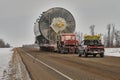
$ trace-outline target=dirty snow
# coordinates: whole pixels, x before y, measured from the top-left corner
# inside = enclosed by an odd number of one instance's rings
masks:
[[[11,60],[12,56],[12,48],[0,48],[0,80],[4,80],[3,73],[4,71],[5,73],[8,69],[9,65],[9,61]]]
[[[12,75],[13,79],[18,80],[31,80],[30,76],[29,75],[28,71],[27,71],[25,66],[21,59],[21,58],[17,51],[15,51],[13,55],[14,55],[13,59],[12,68]]]

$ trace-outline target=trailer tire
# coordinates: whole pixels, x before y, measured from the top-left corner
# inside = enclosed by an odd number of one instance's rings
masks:
[[[60,53],[59,49],[57,52]]]
[[[100,57],[104,57],[104,53],[102,53],[101,52]]]
[[[81,57],[83,55],[80,54],[77,56]]]
[[[88,55],[85,51],[84,53],[84,56],[87,57],[88,57]]]
[[[64,48],[61,48],[60,53],[63,54],[65,53]]]
[[[96,54],[93,54],[93,57],[96,57]]]

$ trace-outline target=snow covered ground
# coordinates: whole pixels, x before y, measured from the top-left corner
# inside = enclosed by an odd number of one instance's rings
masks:
[[[105,55],[107,56],[111,56],[120,57],[120,48],[105,48]]]
[[[8,71],[9,63],[10,59],[11,60],[12,55],[13,51],[12,53],[12,48],[0,48],[0,80],[4,80],[2,79],[3,77],[3,71],[4,73],[7,69]]]
[[[14,50],[15,52],[12,51],[12,48],[0,48],[0,80],[31,80],[30,76],[29,76],[28,72],[25,67],[25,66],[22,61],[21,58],[15,49]]]

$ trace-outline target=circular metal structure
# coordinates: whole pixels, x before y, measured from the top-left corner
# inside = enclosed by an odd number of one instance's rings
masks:
[[[57,39],[57,35],[60,33],[73,33],[75,30],[75,21],[73,15],[67,10],[63,8],[57,7],[53,8],[52,8],[42,13],[42,14],[39,21],[39,29],[41,33],[44,37],[46,39],[50,41],[56,41]]]

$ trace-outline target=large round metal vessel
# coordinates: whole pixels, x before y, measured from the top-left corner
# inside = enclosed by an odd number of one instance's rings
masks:
[[[73,33],[75,30],[75,21],[73,15],[67,10],[63,8],[57,7],[53,8],[52,8],[42,13],[42,16],[40,17],[39,24],[39,29],[42,36],[49,41],[56,41],[57,39],[57,35],[61,33]]]

